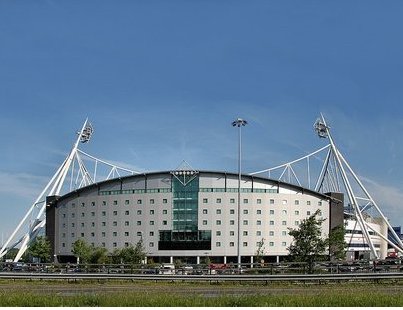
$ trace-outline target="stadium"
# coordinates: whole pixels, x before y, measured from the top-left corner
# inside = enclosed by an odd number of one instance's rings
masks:
[[[287,248],[292,240],[288,233],[288,228],[297,228],[301,220],[320,210],[320,216],[327,219],[323,224],[322,231],[325,237],[330,229],[343,223],[343,208],[342,195],[333,193],[325,195],[300,187],[278,181],[257,177],[243,175],[241,182],[241,207],[238,227],[238,175],[222,172],[177,170],[169,172],[158,172],[110,180],[89,186],[60,197],[51,197],[46,212],[46,233],[60,261],[76,261],[71,252],[72,243],[81,237],[92,245],[105,247],[111,252],[115,249],[135,244],[142,239],[147,255],[155,261],[172,262],[176,259],[193,264],[200,263],[200,258],[207,256],[213,261],[219,263],[237,262],[238,231],[240,233],[239,250],[243,263],[252,263],[259,247],[263,250],[263,259],[267,262],[278,262],[288,255]]]
[[[239,127],[239,160],[238,173],[194,169],[184,161],[178,168],[166,171],[140,172],[116,166],[83,152],[78,146],[89,141],[93,133],[93,126],[86,119],[70,152],[1,249],[0,258],[13,248],[19,249],[13,261],[18,262],[36,236],[45,233],[51,244],[54,260],[61,262],[76,262],[71,245],[80,238],[97,247],[104,247],[109,252],[142,242],[147,258],[157,262],[172,262],[177,259],[189,263],[196,264],[207,258],[216,263],[254,263],[257,258],[266,262],[280,262],[287,257],[292,238],[288,233],[290,229],[296,229],[302,221],[318,211],[318,216],[323,219],[322,234],[325,238],[334,227],[344,225],[346,229],[345,240],[348,246],[346,259],[382,259],[387,256],[388,248],[402,255],[403,244],[376,203],[336,146],[323,115],[313,125],[320,138],[329,139],[329,144],[299,159],[271,168],[247,174],[241,174],[241,128],[244,124],[242,119],[237,119],[232,125]],[[314,160],[319,158],[323,155],[315,175]]]

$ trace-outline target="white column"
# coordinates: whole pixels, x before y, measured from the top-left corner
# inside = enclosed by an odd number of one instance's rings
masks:
[[[252,255],[250,258],[251,268],[253,268],[254,258]]]
[[[173,256],[171,256],[170,259],[170,263],[173,264],[174,260],[173,261]]]
[[[200,256],[197,256],[197,259],[196,264],[199,265],[200,263]]]
[[[224,256],[224,264],[228,263],[227,262],[227,258],[228,257]]]

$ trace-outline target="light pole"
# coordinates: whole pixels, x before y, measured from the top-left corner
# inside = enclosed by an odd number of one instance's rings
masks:
[[[240,244],[240,227],[241,199],[241,145],[242,147],[241,141],[242,143],[241,134],[241,128],[247,124],[247,121],[240,118],[237,118],[236,120],[232,122],[232,126],[234,127],[238,127],[239,129],[239,134],[238,165],[238,213],[237,217],[238,221],[237,238],[238,239],[237,244],[238,268],[240,269],[241,267],[241,263]]]

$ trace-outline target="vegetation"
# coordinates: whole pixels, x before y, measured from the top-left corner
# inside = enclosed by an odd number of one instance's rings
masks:
[[[328,239],[327,238],[329,253],[329,260],[345,260],[346,256],[347,243],[345,241],[345,229],[344,225],[340,225],[335,227],[330,231]]]
[[[304,262],[308,264],[308,272],[313,273],[314,262],[317,261],[323,260],[328,243],[327,240],[323,239],[321,235],[321,225],[325,220],[317,218],[321,210],[317,210],[313,215],[301,221],[298,229],[289,228],[289,234],[294,238],[293,242],[288,248],[291,261]]]
[[[231,295],[223,295],[216,297],[207,298],[201,295],[191,294],[184,294],[125,292],[96,294],[84,294],[63,296],[58,294],[35,294],[30,292],[22,294],[19,292],[0,292],[0,307],[16,307],[54,307],[56,306],[73,307],[83,306],[92,307],[198,307],[268,307],[272,306],[281,307],[322,307],[326,306],[341,307],[368,307],[403,306],[403,295],[360,290],[354,290],[349,292],[333,290],[321,291],[315,294],[290,294],[284,289],[285,293],[281,292],[274,294],[237,296]]]
[[[46,263],[50,261],[51,255],[51,246],[49,240],[45,237],[47,236],[38,236],[31,244],[28,249],[28,253],[34,257],[38,259],[39,263]]]

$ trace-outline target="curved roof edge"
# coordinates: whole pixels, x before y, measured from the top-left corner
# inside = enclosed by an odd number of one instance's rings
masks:
[[[110,183],[112,183],[118,180],[123,180],[138,177],[150,175],[170,174],[177,170],[167,170],[165,171],[159,171],[147,172],[125,176],[111,179],[95,183],[72,191],[58,197],[58,200],[66,199],[70,196],[74,195],[89,189]],[[306,193],[325,199],[329,200],[334,198],[329,196],[304,187],[289,183],[273,179],[246,174],[242,174],[242,180],[248,179],[253,180],[260,180],[273,183],[283,187],[287,187],[295,190],[302,193]],[[202,174],[216,174],[229,175],[233,176],[238,177],[238,173],[222,171],[200,170],[195,171]]]

